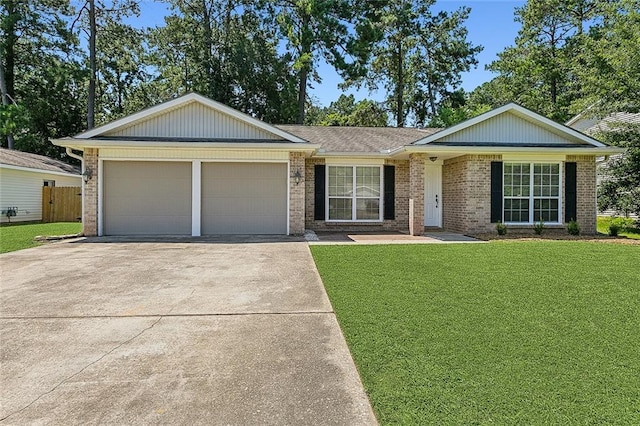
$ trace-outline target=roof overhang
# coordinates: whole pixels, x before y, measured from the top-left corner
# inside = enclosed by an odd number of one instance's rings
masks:
[[[47,170],[20,166],[5,164],[0,163],[0,168],[5,169],[24,171],[38,173],[54,175],[61,176],[74,177],[81,178],[81,174],[79,173],[62,172],[58,171]]]
[[[71,138],[54,139],[51,142],[55,145],[82,151],[87,148],[115,148],[138,149],[152,148],[171,149],[182,149],[186,148],[193,149],[221,149],[254,150],[258,149],[288,151],[303,152],[312,152],[318,149],[321,145],[305,142],[301,143],[293,142],[253,142],[249,141],[233,142],[189,142],[167,141],[138,141],[111,139],[107,140],[93,139],[85,139],[75,137]]]
[[[528,155],[535,154],[585,155],[603,156],[623,153],[627,150],[623,148],[607,146],[597,147],[591,147],[551,148],[517,147],[510,146],[506,147],[498,146],[487,147],[479,146],[466,146],[462,147],[452,146],[439,146],[435,144],[427,145],[411,145],[404,147],[404,151],[410,153],[453,153],[461,155],[468,154],[484,154],[493,155],[507,153],[524,154]]]

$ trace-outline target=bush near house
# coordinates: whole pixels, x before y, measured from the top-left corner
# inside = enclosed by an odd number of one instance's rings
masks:
[[[640,424],[640,359],[637,355],[640,338],[640,271],[637,267],[638,246],[564,241],[500,242],[486,244],[379,246],[314,246],[310,247],[380,424]],[[606,268],[596,259],[607,259]]]

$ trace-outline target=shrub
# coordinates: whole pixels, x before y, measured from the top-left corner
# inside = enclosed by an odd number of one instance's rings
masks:
[[[533,228],[536,235],[540,235],[543,233],[544,227],[544,222],[542,221],[538,221],[540,222],[535,223]]]
[[[500,222],[499,222],[496,224],[496,228],[498,235],[505,235],[507,232],[507,226],[504,224]]]
[[[618,236],[618,233],[620,229],[619,225],[612,221],[609,225],[609,229],[608,234],[610,236]]]
[[[570,235],[579,235],[580,231],[580,229],[578,223],[574,220],[573,219],[568,223],[567,230]]]

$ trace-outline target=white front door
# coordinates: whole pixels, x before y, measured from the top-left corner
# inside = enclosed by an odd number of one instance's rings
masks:
[[[425,164],[425,175],[424,173],[425,183],[424,185],[425,191],[424,225],[427,227],[442,227],[442,177],[442,168],[441,164],[434,163],[436,164]]]

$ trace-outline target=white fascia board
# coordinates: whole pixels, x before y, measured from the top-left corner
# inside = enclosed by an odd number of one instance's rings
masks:
[[[131,124],[137,121],[141,121],[150,117],[175,108],[194,102],[198,102],[213,109],[283,138],[292,142],[299,143],[305,143],[306,141],[298,137],[234,109],[195,93],[190,93],[185,95],[165,102],[98,127],[79,134],[73,137],[79,139],[88,139]]]
[[[143,148],[149,148],[172,149],[180,148],[233,149],[243,150],[248,149],[263,149],[289,151],[297,151],[312,152],[320,148],[320,144],[302,143],[295,143],[287,142],[283,143],[277,142],[272,143],[268,142],[257,143],[247,142],[182,142],[160,141],[156,142],[152,141],[138,142],[119,140],[101,140],[87,139],[68,138],[51,140],[54,145],[68,147],[81,151],[87,148],[108,148],[112,147],[138,149]]]
[[[77,174],[65,172],[61,172],[39,169],[26,167],[4,164],[0,164],[0,168],[16,170],[23,171],[32,172],[62,176],[73,177],[81,178],[81,174]]]
[[[513,102],[485,113],[435,133],[417,141],[413,144],[418,145],[429,144],[442,138],[487,120],[500,114],[511,111],[515,112],[526,117],[535,122],[537,122],[544,126],[552,128],[557,132],[561,133],[589,144],[598,147],[606,147],[606,145],[576,130],[556,122],[514,103]]]
[[[516,153],[539,154],[587,155],[611,155],[626,152],[624,148],[606,146],[600,147],[570,148],[546,148],[524,147],[502,147],[498,146],[492,147],[487,147],[467,146],[463,147],[447,146],[440,146],[436,145],[417,145],[406,146],[406,152],[413,153],[445,153],[468,154],[487,154]]]

